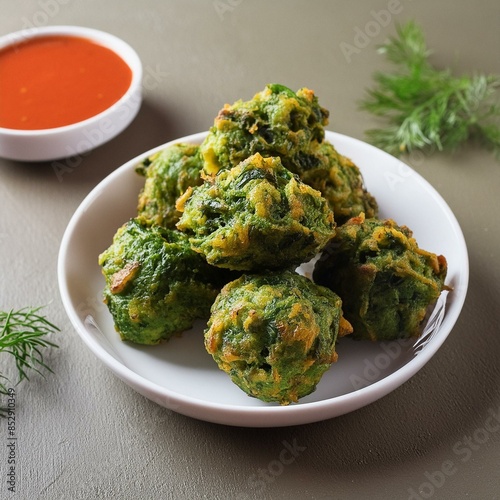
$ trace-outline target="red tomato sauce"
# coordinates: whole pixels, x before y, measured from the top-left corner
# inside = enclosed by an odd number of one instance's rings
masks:
[[[132,78],[132,72],[129,66],[113,51],[90,40],[79,37],[57,35],[34,38],[0,50],[0,127],[25,130],[33,130],[53,128],[73,124],[96,115],[109,107],[120,99],[129,88]]]

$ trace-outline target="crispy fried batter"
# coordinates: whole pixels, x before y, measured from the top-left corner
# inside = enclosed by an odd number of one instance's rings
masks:
[[[429,305],[437,299],[442,291],[448,289],[444,283],[447,270],[446,258],[419,248],[410,230],[405,226],[399,226],[392,220],[367,219],[362,215],[351,219],[337,230],[337,234],[316,264],[313,275],[314,281],[330,288],[342,297],[346,317],[352,324],[354,329],[353,338],[365,338],[373,340],[387,340],[419,336],[421,332],[420,326]]]
[[[295,173],[303,169],[300,166],[301,156],[309,152],[310,148],[324,139],[324,127],[328,122],[328,111],[320,106],[317,98],[312,90],[304,88],[295,93],[287,87],[277,84],[268,84],[264,90],[258,93],[249,101],[240,100],[231,105],[226,104],[216,118],[208,136],[201,146],[204,161],[203,174],[207,177],[213,177],[219,170],[233,167],[255,153],[259,153],[263,156],[279,156],[285,167]]]
[[[295,92],[281,85],[271,84],[248,101],[240,100],[231,105],[226,104],[216,117],[215,122],[201,148],[204,163],[202,175],[206,178],[212,178],[222,169],[230,169],[253,154],[258,153],[265,157],[279,157],[284,167],[300,177],[303,182],[320,191],[334,212],[338,225],[363,211],[371,218],[377,215],[377,204],[373,196],[365,189],[361,172],[351,160],[338,153],[332,145],[324,140],[324,127],[328,122],[329,112],[320,106],[317,98],[312,90],[305,88]]]
[[[348,321],[343,318],[340,298],[328,289],[314,284],[310,280],[291,271],[283,271],[261,275],[245,275],[225,286],[215,302],[205,335],[206,349],[214,358],[220,368],[228,373],[235,384],[248,394],[264,401],[277,402],[283,405],[289,404],[314,391],[323,374],[337,358],[335,344],[338,334],[348,334],[352,329]]]
[[[176,208],[176,200],[191,187],[203,183],[200,174],[202,166],[202,160],[199,151],[199,146],[185,143],[178,143],[170,146],[148,158],[135,169],[146,177],[145,183],[138,200],[138,215],[146,224],[157,224],[166,228],[175,229],[175,225],[180,217],[180,213]]]
[[[209,266],[200,255],[192,251],[185,235],[177,231],[165,229],[158,226],[147,227],[141,219],[133,219],[120,228],[117,232],[110,247],[100,255],[99,260],[106,282],[104,293],[104,299],[113,317],[116,329],[122,338],[140,344],[154,344],[190,328],[196,318],[208,318],[211,306],[222,285],[235,277],[226,271]]]
[[[221,171],[213,180],[193,189],[189,198],[179,202],[177,206],[185,211],[176,227],[189,235],[193,249],[203,254],[210,264],[235,270],[256,271],[295,266],[312,258],[324,247],[334,234],[335,224],[332,212],[321,194],[304,183],[282,166],[280,159],[271,157],[263,158],[258,152],[232,169]]]

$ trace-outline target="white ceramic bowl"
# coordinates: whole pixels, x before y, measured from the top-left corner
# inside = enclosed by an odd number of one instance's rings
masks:
[[[204,347],[202,322],[179,337],[159,346],[138,346],[122,342],[114,329],[112,318],[102,300],[104,281],[98,262],[98,255],[109,246],[118,227],[136,214],[137,196],[145,181],[133,169],[138,162],[166,145],[151,150],[130,161],[105,178],[84,200],[71,219],[61,242],[58,264],[59,283],[62,300],[68,315],[78,334],[91,351],[114,373],[139,393],[161,405],[186,415],[213,422],[239,426],[267,427],[303,424],[330,418],[352,411],[373,402],[397,388],[424,366],[443,343],[455,324],[463,305],[468,285],[468,258],[466,246],[459,224],[449,207],[435,189],[416,172],[399,160],[361,141],[328,131],[325,137],[360,167],[369,190],[378,200],[381,218],[390,217],[412,229],[420,247],[446,256],[448,263],[447,284],[455,288],[451,293],[443,292],[421,338],[417,340],[385,342],[354,341],[348,337],[340,339],[337,349],[339,359],[323,377],[314,393],[289,406],[264,403],[243,393],[215,363]],[[201,133],[175,140],[199,144],[207,134]]]
[[[132,73],[131,83],[125,94],[115,103],[104,111],[92,117],[74,124],[50,129],[32,130],[18,130],[0,127],[0,157],[23,161],[46,161],[83,154],[108,141],[124,130],[130,123],[136,115],[141,105],[142,64],[136,52],[124,41],[108,33],[86,27],[70,26],[46,26],[44,27],[26,29],[0,37],[0,50],[20,42],[37,37],[41,37],[49,35],[61,35],[82,37],[109,48],[121,57],[131,69]]]

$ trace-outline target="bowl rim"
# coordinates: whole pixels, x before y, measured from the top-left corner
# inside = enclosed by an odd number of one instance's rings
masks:
[[[110,33],[93,28],[74,25],[51,25],[24,29],[0,36],[0,51],[28,40],[54,35],[62,35],[87,39],[111,50],[125,62],[132,72],[132,77],[129,87],[120,99],[104,110],[86,119],[63,126],[43,129],[36,129],[28,130],[0,127],[0,135],[7,137],[27,138],[32,137],[44,137],[77,130],[99,121],[107,115],[112,113],[131,99],[141,99],[141,89],[143,74],[142,63],[135,49],[122,39]]]
[[[139,393],[160,405],[187,416],[218,424],[247,427],[281,427],[306,424],[336,417],[365,406],[379,399],[399,387],[413,376],[432,358],[451,332],[460,315],[467,293],[469,278],[469,258],[465,239],[457,219],[449,206],[435,188],[417,172],[401,161],[397,161],[411,170],[414,179],[423,185],[439,203],[459,242],[460,260],[460,279],[452,305],[448,310],[453,309],[453,318],[448,314],[441,325],[442,333],[431,338],[426,347],[432,344],[432,348],[424,348],[413,358],[402,366],[381,379],[366,386],[345,394],[322,400],[287,406],[241,406],[203,400],[163,387],[134,371],[108,352],[89,331],[73,305],[68,285],[67,265],[68,253],[71,241],[80,219],[101,191],[112,184],[114,180],[133,167],[141,160],[173,144],[180,142],[201,142],[208,132],[201,132],[172,140],[138,155],[116,169],[91,190],[72,215],[62,238],[58,257],[57,272],[61,299],[67,314],[78,335],[97,358],[120,379]],[[370,148],[394,161],[394,157],[387,153],[358,139],[334,132],[326,131],[326,138],[330,140],[340,139],[344,141]]]

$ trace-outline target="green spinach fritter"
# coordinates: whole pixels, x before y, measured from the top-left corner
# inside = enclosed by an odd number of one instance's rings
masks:
[[[233,167],[253,154],[258,153],[265,157],[279,157],[284,167],[297,174],[302,181],[320,191],[334,212],[337,224],[341,224],[350,218],[364,212],[369,217],[377,216],[377,204],[373,196],[365,189],[362,175],[358,167],[350,160],[337,152],[331,144],[324,140],[325,133],[324,127],[328,122],[329,112],[320,106],[313,91],[305,88],[295,92],[280,84],[269,84],[264,90],[258,93],[249,101],[238,100],[232,105],[226,104],[216,118],[206,138],[200,147],[203,159],[202,177],[211,178],[221,170]]]
[[[203,164],[198,145],[183,143],[179,143],[169,146],[143,161],[135,170],[146,177],[145,183],[138,200],[138,214],[147,224],[157,224],[167,228],[174,229],[180,215],[175,206],[176,200],[185,192],[188,187],[198,185],[202,183],[200,172]]]
[[[314,391],[322,376],[337,359],[335,344],[338,336],[346,335],[352,331],[351,325],[343,318],[340,298],[328,289],[315,284],[308,279],[291,271],[284,271],[261,275],[244,275],[224,287],[214,303],[205,334],[205,347],[213,357],[220,369],[228,373],[234,383],[249,395],[267,402],[277,402],[285,406]]]
[[[208,265],[201,255],[191,250],[186,236],[178,231],[166,229],[156,226],[147,227],[137,219],[132,219],[117,230],[110,247],[98,257],[106,283],[104,294],[104,300],[113,316],[115,327],[122,339],[141,344],[155,344],[191,327],[196,318],[208,318],[211,306],[223,284],[231,279],[226,272]]]
[[[411,337],[418,337],[421,333],[421,323],[425,316],[429,305],[437,299],[443,290],[449,289],[444,283],[447,271],[447,263],[445,257],[420,249],[407,226],[398,226],[393,220],[365,219],[363,215],[353,218],[337,229],[337,234],[316,264],[313,275],[314,281],[331,289],[342,298],[345,316],[353,326],[353,339],[389,340]]]
[[[226,104],[215,119],[207,137],[201,146],[204,162],[203,173],[209,177],[215,175],[220,169],[231,168],[255,153],[259,153],[263,156],[279,156],[285,167],[295,173],[301,173],[301,157],[309,152],[312,146],[322,141],[324,137],[324,126],[328,121],[328,111],[320,106],[314,92],[306,88],[301,89],[295,93],[285,86],[277,84],[268,84],[264,90],[258,93],[249,101],[239,100],[232,105]]]
[[[258,152],[232,169],[220,171],[213,181],[194,188],[179,200],[178,207],[183,213],[177,227],[188,235],[193,249],[204,254],[209,264],[234,270],[253,271],[268,269],[277,269],[298,265],[311,259],[323,248],[335,233],[335,224],[332,211],[320,193],[302,182],[282,165],[278,157],[263,158]]]
[[[321,192],[322,196],[327,200],[334,213],[336,224],[341,225],[351,218],[357,216],[362,212],[368,217],[375,217],[378,212],[378,206],[374,197],[366,190],[361,172],[357,166],[348,158],[340,154],[331,143],[324,141],[310,153],[309,168],[300,173],[301,180]]]

